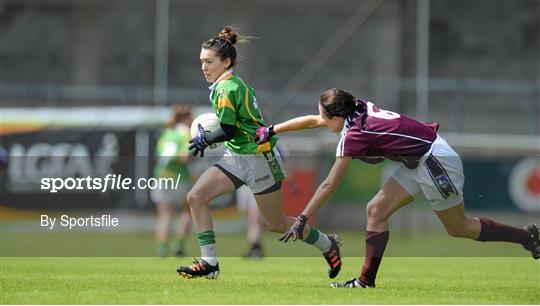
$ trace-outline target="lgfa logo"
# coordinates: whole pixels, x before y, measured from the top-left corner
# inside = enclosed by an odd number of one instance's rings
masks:
[[[69,177],[104,176],[109,173],[113,173],[112,165],[117,161],[119,154],[119,141],[116,135],[112,133],[104,134],[100,145],[95,153],[91,154],[90,149],[87,144],[81,143],[62,143],[50,144],[46,142],[38,142],[26,146],[19,143],[12,144],[10,148],[10,162],[8,167],[6,187],[8,191],[13,193],[36,192],[41,192],[39,185],[41,178],[48,177],[58,177],[65,178]]]

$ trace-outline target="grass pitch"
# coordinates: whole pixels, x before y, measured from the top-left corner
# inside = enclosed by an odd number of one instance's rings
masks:
[[[178,264],[189,264],[189,258],[113,257],[1,257],[1,285],[0,304],[7,304],[540,304],[540,262],[524,257],[387,257],[383,259],[377,282],[378,289],[334,289],[329,287],[329,280],[326,275],[326,264],[321,257],[274,257],[256,261],[232,257],[220,258],[221,274],[219,280],[193,279],[189,280],[179,277],[174,270]],[[336,280],[346,280],[357,275],[363,258],[346,257],[342,271]]]

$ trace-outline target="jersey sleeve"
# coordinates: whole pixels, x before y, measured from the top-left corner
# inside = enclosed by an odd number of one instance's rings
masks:
[[[336,157],[359,157],[368,156],[369,148],[369,143],[366,135],[362,133],[356,129],[353,128],[342,134],[339,142],[336,149]]]
[[[217,116],[221,123],[232,125],[236,125],[237,121],[237,106],[239,102],[236,96],[236,90],[233,88],[227,88],[223,87],[218,89],[216,98],[217,100]]]

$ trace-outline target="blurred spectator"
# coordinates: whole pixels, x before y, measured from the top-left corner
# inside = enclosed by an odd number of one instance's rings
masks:
[[[156,203],[157,209],[157,220],[155,230],[155,234],[157,242],[156,251],[156,255],[163,257],[168,255],[168,244],[167,244],[169,229],[176,208],[180,208],[180,213],[174,239],[171,245],[172,250],[175,255],[180,256],[184,254],[184,247],[185,239],[191,219],[190,213],[186,201],[186,195],[191,187],[192,181],[187,165],[192,159],[189,153],[188,146],[188,142],[190,138],[190,127],[192,119],[191,106],[176,104],[172,106],[172,117],[167,124],[158,141],[156,147],[156,166],[154,172],[154,177],[159,178],[172,178],[176,180],[179,173],[181,181],[176,189],[171,190],[163,188],[155,189],[151,191],[151,200]]]

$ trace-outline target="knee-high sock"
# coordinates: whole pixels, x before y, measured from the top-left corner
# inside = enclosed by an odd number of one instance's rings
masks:
[[[481,231],[479,237],[475,240],[484,242],[491,241],[497,241],[510,242],[517,243],[522,245],[526,248],[529,248],[531,243],[529,235],[524,229],[519,228],[502,224],[486,218],[479,218],[481,225]]]
[[[206,261],[211,265],[215,266],[217,263],[216,250],[215,239],[215,235],[213,230],[206,231],[197,233],[198,240],[201,251],[201,258]]]
[[[365,258],[361,273],[359,280],[366,285],[375,286],[375,280],[379,266],[382,260],[383,255],[389,238],[389,231],[378,232],[370,231],[366,231],[366,241],[365,239],[366,247]]]
[[[329,251],[331,247],[331,242],[326,234],[322,233],[318,229],[314,227],[310,227],[310,229],[307,237],[304,238],[303,241],[316,247],[321,250],[321,252],[325,253]]]

